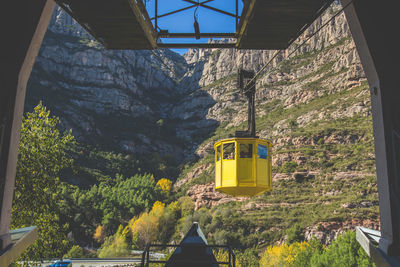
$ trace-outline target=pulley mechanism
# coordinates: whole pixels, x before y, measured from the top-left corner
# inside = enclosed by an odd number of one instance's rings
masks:
[[[255,94],[256,88],[255,79],[253,79],[255,75],[255,71],[248,71],[243,69],[239,69],[238,72],[237,84],[240,92],[246,96],[248,100],[248,127],[246,131],[235,131],[235,137],[247,137],[256,138],[256,134],[255,111]]]

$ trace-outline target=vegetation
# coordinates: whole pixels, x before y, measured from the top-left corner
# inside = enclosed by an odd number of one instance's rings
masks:
[[[365,267],[374,266],[364,251],[355,239],[355,232],[349,231],[342,235],[329,246],[327,247],[323,247],[318,240],[314,239],[308,242],[297,242],[289,244],[270,246],[266,249],[260,260],[260,267],[269,266],[273,267],[276,266],[310,266],[314,267],[335,266],[363,266]]]
[[[74,242],[82,244],[90,244],[91,242],[121,244],[123,240],[118,234],[108,237],[123,223],[127,223],[133,216],[137,216],[153,206],[158,199],[162,201],[169,196],[171,181],[167,179],[161,179],[158,185],[152,174],[137,174],[127,178],[118,173],[125,166],[119,164],[130,160],[120,154],[106,154],[105,158],[109,158],[108,166],[105,171],[115,171],[113,178],[107,179],[96,184],[87,189],[82,189],[77,186],[63,182],[59,178],[61,174],[65,174],[65,170],[74,169],[74,162],[70,152],[77,148],[82,146],[76,142],[70,132],[61,133],[58,129],[59,119],[51,116],[49,111],[40,103],[32,113],[27,113],[22,123],[17,172],[15,194],[12,213],[12,228],[19,228],[34,225],[39,228],[39,238],[20,258],[25,261],[38,261],[51,258],[60,258],[64,255],[69,256],[88,255],[76,246],[72,246]],[[111,253],[103,249],[102,255]],[[123,249],[117,246],[120,254]],[[67,233],[73,234],[67,239]]]
[[[191,186],[212,182],[214,178],[214,155],[210,153],[177,167],[172,158],[161,156],[157,153],[138,157],[114,151],[109,147],[76,142],[70,132],[61,133],[58,129],[59,120],[51,116],[48,110],[40,104],[23,119],[15,196],[13,211],[13,228],[35,225],[39,226],[39,240],[23,255],[22,259],[37,261],[47,258],[60,257],[94,257],[82,247],[90,245],[98,248],[96,256],[105,258],[129,256],[132,249],[142,249],[150,242],[163,243],[179,242],[194,221],[198,222],[210,244],[228,244],[234,248],[239,266],[372,266],[370,262],[355,240],[353,232],[348,232],[325,248],[318,240],[304,241],[304,233],[309,228],[319,224],[318,230],[324,231],[324,225],[334,222],[340,224],[349,220],[378,219],[376,180],[374,175],[373,138],[370,118],[364,114],[349,115],[339,112],[365,100],[366,83],[347,89],[327,90],[325,82],[329,79],[343,74],[347,69],[332,72],[333,62],[329,62],[320,68],[298,78],[295,82],[303,82],[303,91],[314,95],[309,101],[288,105],[281,99],[273,100],[258,98],[256,125],[267,132],[263,134],[277,141],[272,154],[278,159],[272,171],[283,177],[274,181],[274,190],[254,198],[226,203],[211,208],[203,207],[196,210],[193,201],[186,193]],[[245,123],[238,126],[230,126],[229,122],[221,122],[212,134],[195,133],[192,145],[205,146],[232,133],[236,130],[245,128]],[[283,62],[279,66],[280,72],[289,72],[302,66],[309,66],[322,51],[312,51]],[[145,128],[167,133],[165,139],[171,134],[174,125],[161,119],[151,122],[147,121]],[[174,176],[183,179],[197,167],[209,166],[204,171],[178,188],[173,188]],[[235,75],[229,75],[201,89],[218,88],[234,82]],[[279,81],[270,86],[275,90],[293,85],[294,81]],[[223,260],[228,257],[227,251],[216,251],[217,258]],[[221,111],[222,115],[232,113],[233,109],[228,107]],[[315,111],[332,114],[338,113],[334,116],[318,116]],[[308,122],[301,119],[306,115],[310,117]],[[313,83],[305,81],[312,77]],[[166,256],[172,251],[164,250]],[[173,142],[182,142],[177,137]],[[109,118],[98,118],[108,122]],[[135,125],[140,125],[141,121],[135,121]]]
[[[69,226],[67,222],[61,220],[60,215],[61,211],[57,205],[58,196],[57,191],[60,186],[59,175],[60,170],[72,164],[72,159],[67,156],[66,151],[67,146],[73,144],[74,139],[70,132],[62,133],[57,129],[59,119],[50,116],[50,112],[40,103],[32,113],[28,113],[23,119],[21,131],[15,188],[15,192],[12,211],[12,228],[20,228],[35,225],[39,228],[38,238],[21,257],[23,261],[38,261],[45,258],[60,257],[67,252],[70,246],[70,242],[66,239],[67,231]]]

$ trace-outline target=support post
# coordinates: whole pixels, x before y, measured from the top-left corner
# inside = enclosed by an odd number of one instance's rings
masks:
[[[400,18],[398,14],[395,1],[387,0],[378,1],[372,0],[354,0],[344,11],[365,72],[370,86],[373,123],[377,176],[381,230],[381,237],[378,248],[389,256],[400,256],[400,85],[399,72],[400,56],[397,39]],[[347,5],[352,0],[342,0],[342,6]]]
[[[3,2],[0,11],[1,22],[2,46],[0,53],[0,251],[2,251],[11,245],[11,239],[9,230],[11,219],[11,212],[14,188],[21,123],[25,100],[26,87],[35,59],[37,55],[53,11],[55,4],[52,0],[26,0],[18,1],[8,0]]]

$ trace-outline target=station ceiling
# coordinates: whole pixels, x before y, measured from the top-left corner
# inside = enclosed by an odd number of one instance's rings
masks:
[[[130,49],[137,50],[141,49],[174,48],[189,48],[193,47],[208,48],[267,49],[265,50],[285,49],[317,18],[329,7],[333,0],[243,0],[241,14],[227,14],[237,17],[236,32],[228,33],[201,33],[196,37],[207,38],[230,38],[230,42],[201,43],[197,42],[189,43],[179,42],[169,43],[163,42],[160,38],[177,37],[187,37],[195,39],[195,33],[173,33],[162,31],[154,23],[154,18],[150,17],[142,0],[57,0],[55,1],[97,40],[108,49]],[[216,0],[199,1],[181,0],[193,6],[211,7],[205,4]],[[234,5],[238,6],[238,0],[228,0]],[[221,13],[226,12],[218,9],[213,11]],[[178,11],[173,15],[179,15]]]

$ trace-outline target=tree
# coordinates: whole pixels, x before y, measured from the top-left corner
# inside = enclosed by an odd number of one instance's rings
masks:
[[[129,256],[130,255],[130,251],[127,242],[126,238],[123,234],[123,229],[122,225],[120,225],[116,234],[107,238],[101,247],[98,251],[98,257],[101,258],[123,257]]]
[[[172,181],[168,179],[164,178],[160,179],[157,183],[157,186],[159,186],[163,192],[168,192],[166,193],[170,192],[172,185]]]
[[[79,245],[75,245],[68,251],[69,252],[65,254],[63,258],[67,259],[76,258],[83,258],[85,257],[84,252],[82,248],[83,247],[77,246]]]
[[[339,236],[326,250],[325,250],[320,254],[314,254],[310,261],[311,266],[342,266],[357,267],[355,266],[372,267],[373,264],[359,244],[356,239],[356,235],[354,231],[349,231]]]
[[[305,250],[309,245],[307,242],[297,242],[290,244],[285,244],[267,247],[263,255],[260,260],[260,267],[273,266],[279,267],[280,266],[295,266],[294,263],[298,254]]]
[[[105,227],[101,225],[100,225],[96,228],[95,235],[94,233],[93,237],[98,243],[102,243],[104,241],[105,235]]]
[[[130,227],[132,232],[132,236],[133,236],[136,242],[136,246],[140,248],[144,248],[148,244],[157,240],[158,234],[159,223],[159,219],[163,214],[165,212],[164,208],[164,204],[158,201],[154,203],[151,211],[148,213],[146,212],[141,214],[137,219],[135,218],[130,221]]]
[[[15,187],[15,191],[12,212],[12,228],[19,228],[34,225],[39,227],[38,239],[22,256],[23,260],[37,261],[45,258],[60,257],[69,249],[69,243],[66,239],[67,224],[61,224],[59,218],[59,212],[57,208],[57,203],[58,199],[57,194],[59,183],[59,174],[60,170],[72,164],[72,159],[66,155],[66,148],[73,143],[74,139],[70,132],[61,133],[57,128],[60,120],[56,117],[51,117],[50,112],[40,102],[34,109],[33,113],[27,113],[22,122]]]

